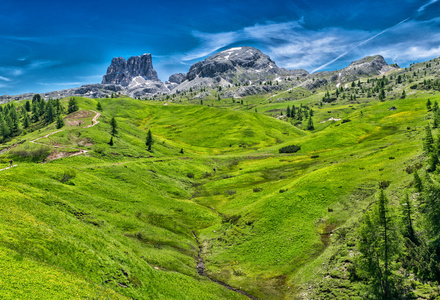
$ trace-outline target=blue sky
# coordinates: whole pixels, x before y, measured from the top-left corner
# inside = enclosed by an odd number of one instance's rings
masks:
[[[287,1],[254,1],[250,0],[232,1],[199,0],[187,1],[99,1],[87,0],[65,1],[41,1],[3,0],[0,15],[0,95],[53,91],[101,81],[112,58],[116,56],[128,57],[148,53],[153,54],[153,64],[163,82],[174,72],[187,72],[192,64],[218,51],[235,46],[255,46],[270,56],[279,66],[292,69],[303,68],[309,71],[332,70],[343,68],[351,62],[367,55],[382,54],[388,62],[406,66],[413,62],[423,61],[440,56],[440,0],[356,1],[303,0]]]

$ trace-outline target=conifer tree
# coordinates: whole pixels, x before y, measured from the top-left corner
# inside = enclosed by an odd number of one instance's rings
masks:
[[[388,206],[388,200],[381,188],[379,198],[372,211],[365,214],[360,230],[360,239],[358,243],[358,248],[361,254],[359,258],[360,269],[369,279],[375,295],[383,299],[394,299],[392,288],[393,279],[394,277],[391,271],[394,265],[393,263],[396,259],[400,251],[400,237],[393,222],[394,217],[392,212]]]
[[[36,103],[32,105],[32,117],[31,115],[32,122],[37,122],[39,119],[39,112],[37,102],[34,102]]]
[[[307,126],[307,130],[314,130],[314,126],[313,123],[312,118],[310,115],[308,121]]]
[[[116,135],[118,131],[117,130],[117,126],[118,126],[116,121],[114,117],[113,116],[110,122],[111,128],[111,135],[114,136]]]
[[[19,130],[19,124],[20,124],[18,116],[16,111],[14,107],[12,107],[9,112],[9,115],[11,122],[10,126],[11,130],[11,134],[14,135],[18,134]]]
[[[286,115],[288,118],[291,117],[290,107],[288,104],[286,111]]]
[[[408,195],[409,194],[405,194],[405,197],[402,199],[401,204],[401,219],[402,227],[401,229],[403,237],[406,238],[410,239],[413,244],[417,243],[417,239],[416,238],[412,220],[412,204]]]
[[[60,115],[59,117],[58,115],[57,120],[56,128],[59,129],[63,127],[65,125],[62,117]]]
[[[41,96],[39,94],[35,94],[32,99],[32,104],[34,104],[36,102],[40,102],[41,100]]]
[[[71,97],[68,103],[68,112],[69,114],[74,112],[78,110],[79,109],[77,105],[77,101],[76,101],[75,97]]]
[[[429,98],[428,99],[426,103],[426,106],[428,111],[431,111],[431,106],[432,104]]]
[[[414,172],[414,186],[417,192],[422,192],[423,188],[422,182],[421,179],[418,174],[417,169]]]
[[[150,129],[147,134],[146,140],[146,144],[148,151],[151,151],[151,148],[154,142],[153,139],[152,134]]]
[[[427,171],[432,172],[434,172],[436,170],[438,163],[439,165],[439,160],[438,155],[434,152],[433,152],[429,154],[428,166]]]
[[[114,144],[113,140],[113,136],[111,136],[111,138],[108,144],[111,146],[115,145]]]
[[[38,102],[39,111],[39,115],[40,117],[44,115],[46,104],[47,103],[43,100],[42,100]]]
[[[432,111],[435,113],[437,113],[439,109],[439,106],[437,101],[434,101],[432,108]]]
[[[30,124],[30,120],[27,114],[26,113],[23,119],[23,128],[28,128]]]
[[[383,88],[380,90],[379,96],[379,100],[382,101],[386,98],[385,91]]]
[[[404,89],[402,92],[401,99],[405,99],[406,97],[406,93]]]
[[[101,103],[102,102],[98,102],[97,105],[97,109],[98,111],[102,111],[103,109]]]
[[[54,109],[52,103],[53,102],[48,102],[46,106],[46,109],[44,117],[46,125],[52,123],[55,119],[55,114]]]
[[[434,149],[433,144],[434,146],[434,141],[431,130],[430,126],[426,126],[425,129],[425,134],[424,147],[424,151],[428,153],[428,154],[433,152]]]
[[[296,116],[296,109],[294,105],[292,105],[291,112],[290,111],[291,117],[291,118],[295,118]]]
[[[31,106],[30,101],[26,101],[25,106],[24,106],[26,111],[29,112],[31,111]]]

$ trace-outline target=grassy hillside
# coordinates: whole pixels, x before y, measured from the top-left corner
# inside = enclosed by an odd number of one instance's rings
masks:
[[[438,92],[415,91],[404,99],[380,101],[366,97],[353,102],[348,99],[320,105],[324,92],[310,93],[301,90],[294,93],[304,97],[294,101],[283,100],[288,94],[249,96],[242,101],[206,99],[203,105],[193,100],[181,102],[145,101],[127,98],[107,99],[77,98],[80,110],[64,116],[65,127],[57,129],[55,124],[37,123],[20,135],[4,142],[0,160],[0,169],[6,168],[11,157],[18,166],[0,172],[1,201],[0,206],[0,264],[2,272],[0,294],[6,298],[36,297],[50,290],[52,298],[219,299],[243,299],[247,297],[198,274],[197,268],[199,247],[194,234],[201,243],[205,272],[209,277],[262,299],[307,298],[314,293],[308,287],[318,283],[330,260],[341,248],[333,233],[353,229],[364,211],[374,202],[379,183],[386,185],[391,201],[397,204],[405,189],[410,188],[413,176],[405,169],[424,162],[422,140],[427,119],[431,117],[426,108],[427,99],[440,101]],[[313,108],[315,130],[305,131],[303,126],[280,114],[291,104]],[[293,144],[301,146],[301,150],[293,154],[279,154],[279,148]],[[114,117],[118,125],[113,147],[108,144],[111,138],[110,120]],[[146,150],[145,140],[148,129],[153,133],[154,141],[152,152]],[[103,108],[97,124],[90,127],[99,100]],[[14,108],[19,109],[24,103],[16,101]],[[344,296],[358,290],[348,288]],[[61,101],[66,107],[68,98]]]

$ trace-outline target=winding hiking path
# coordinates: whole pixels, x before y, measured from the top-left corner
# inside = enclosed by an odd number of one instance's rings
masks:
[[[55,156],[52,158],[45,159],[43,163],[53,160],[65,157],[77,156],[78,155],[84,154],[88,152],[88,150],[80,149],[80,148],[61,146],[55,145],[51,145],[52,147],[57,148],[65,148],[78,150],[80,151],[69,154],[65,155],[63,155],[59,157]],[[39,140],[43,138],[50,138],[48,137],[52,135],[65,130],[58,130],[56,131],[30,141],[30,143],[38,144],[43,145],[48,145],[42,143],[36,142]],[[91,110],[91,111],[95,113],[95,115],[92,120],[92,124],[88,125],[83,128],[89,128],[94,126],[98,124],[100,122],[96,120],[102,115],[98,112]]]

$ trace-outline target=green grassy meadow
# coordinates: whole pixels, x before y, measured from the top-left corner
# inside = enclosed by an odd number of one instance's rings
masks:
[[[313,94],[298,90],[305,98],[291,102],[273,101],[286,95],[263,95],[246,97],[243,104],[229,100],[207,99],[203,105],[194,101],[179,103],[137,100],[126,97],[111,99],[78,99],[81,114],[66,116],[63,130],[33,143],[29,142],[57,130],[54,123],[6,142],[3,148],[24,142],[0,155],[0,168],[7,167],[10,158],[19,166],[0,172],[0,272],[0,298],[9,299],[46,297],[60,299],[246,299],[246,297],[198,274],[196,269],[198,248],[193,232],[199,237],[206,275],[260,299],[293,299],[305,297],[308,286],[318,278],[322,268],[335,251],[333,231],[354,225],[365,209],[374,202],[379,182],[387,182],[390,201],[398,202],[404,190],[410,188],[413,176],[404,170],[423,161],[422,139],[429,116],[426,109],[427,98],[440,101],[439,93],[416,92],[404,99],[381,102],[374,99],[346,100],[318,106],[322,93]],[[277,114],[293,104],[313,107],[315,130],[307,131]],[[51,153],[70,152],[89,151],[84,155],[66,157],[42,163],[42,159]],[[96,126],[86,128],[91,122],[98,100],[104,108]],[[301,150],[293,154],[279,154],[277,149],[293,144],[301,146]],[[118,133],[109,146],[111,117],[117,120]],[[148,129],[153,133],[154,141],[152,152],[146,150],[145,140]],[[331,117],[349,121],[326,121]]]

